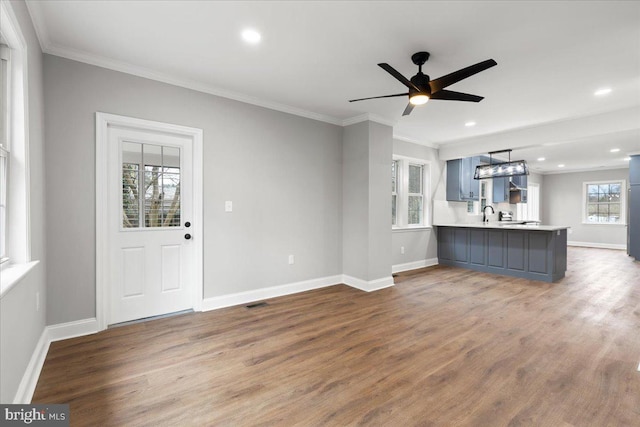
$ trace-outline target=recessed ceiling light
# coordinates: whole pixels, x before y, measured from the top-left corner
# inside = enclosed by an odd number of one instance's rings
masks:
[[[464,123],[465,127],[472,127],[476,125],[476,122],[472,121],[471,121]]]
[[[260,42],[261,38],[261,37],[260,33],[255,30],[251,29],[246,29],[242,31],[241,35],[244,41],[251,44],[256,44]]]
[[[610,150],[611,153],[615,153],[620,151],[620,149],[618,148],[614,148]]]
[[[545,161],[546,160],[545,157],[541,157],[536,160],[538,161]]]
[[[561,168],[565,167],[565,165],[563,164],[559,164],[558,167]]]
[[[631,159],[631,157],[626,157],[622,160],[626,161],[630,161]]]
[[[597,96],[603,96],[608,94],[611,93],[612,89],[607,87],[608,88],[601,88],[594,92],[594,95]]]

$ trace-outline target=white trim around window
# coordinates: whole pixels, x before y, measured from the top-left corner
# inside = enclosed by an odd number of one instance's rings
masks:
[[[29,169],[29,159],[28,82],[27,45],[10,2],[0,1],[0,27],[3,38],[10,50],[10,58],[8,66],[8,93],[7,118],[8,136],[5,151],[7,169],[6,202],[7,225],[6,238],[6,259],[3,260],[0,287],[4,293],[21,279],[34,264],[31,259],[30,242]]]
[[[421,159],[398,155],[393,155],[393,160],[397,166],[396,187],[396,204],[396,222],[392,226],[392,231],[405,231],[409,230],[431,228],[432,213],[431,204],[430,162],[423,159]],[[409,196],[413,197],[422,196],[422,217],[420,222],[416,224],[409,224]],[[422,170],[421,185],[421,193],[409,194],[409,166],[421,166]]]
[[[627,219],[626,196],[628,190],[626,180],[606,180],[602,181],[595,181],[583,182],[582,187],[582,223],[585,225],[608,226],[626,226]],[[620,185],[619,201],[589,202],[588,191],[589,186],[600,185],[609,185],[611,184]],[[592,205],[613,205],[619,205],[619,222],[603,222],[590,220],[588,211],[590,203]]]

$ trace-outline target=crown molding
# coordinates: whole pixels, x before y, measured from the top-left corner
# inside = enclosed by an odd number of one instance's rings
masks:
[[[389,126],[394,127],[396,123],[395,121],[388,120],[380,116],[374,114],[368,113],[363,114],[342,120],[341,125],[343,126],[347,126],[358,123],[366,121],[370,121]]]
[[[42,52],[45,52],[48,47],[50,43],[50,40],[44,17],[41,11],[40,6],[30,0],[25,0],[25,4],[29,13],[40,47]]]
[[[321,114],[274,102],[227,90],[193,80],[179,77],[169,74],[154,71],[150,69],[133,65],[125,62],[110,59],[80,51],[50,44],[44,52],[53,55],[80,62],[161,82],[221,97],[269,109],[324,122],[336,125],[342,125],[342,120],[331,116]]]
[[[441,148],[439,144],[423,141],[418,140],[394,134],[393,138],[398,140],[415,144],[426,146],[430,148],[437,149]]]

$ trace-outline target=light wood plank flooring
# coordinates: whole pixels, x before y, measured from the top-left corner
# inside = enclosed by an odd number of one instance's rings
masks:
[[[570,248],[568,276],[554,284],[503,277],[448,267],[433,267],[399,275],[395,287],[368,294],[344,285],[268,300],[269,306],[252,309],[238,307],[172,317],[110,329],[98,334],[52,343],[34,396],[33,403],[70,403],[72,426],[334,426],[357,425],[392,426],[640,426],[640,263],[631,261],[623,251]]]

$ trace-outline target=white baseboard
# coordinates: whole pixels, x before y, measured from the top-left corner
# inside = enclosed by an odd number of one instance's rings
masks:
[[[567,244],[568,246],[587,247],[594,248],[611,249],[622,250],[626,250],[627,248],[626,244],[618,244],[598,243],[588,242],[568,241]]]
[[[85,319],[66,323],[47,326],[49,341],[52,342],[96,333],[99,331],[97,319],[95,318]]]
[[[91,318],[83,320],[48,326],[45,327],[37,344],[17,390],[13,403],[18,404],[30,404],[43,366],[51,343],[57,341],[95,333],[98,332],[98,328],[97,319]]]
[[[392,267],[392,273],[396,273],[406,271],[422,268],[433,266],[438,264],[438,258],[433,258],[412,262],[394,265]]]
[[[253,290],[204,299],[202,305],[202,311],[206,311],[248,303],[260,300],[278,297],[334,285],[342,283],[342,274],[288,284]]]
[[[48,329],[45,327],[31,357],[21,381],[13,401],[14,404],[30,404],[34,392],[49,348],[50,342],[48,338]]]
[[[371,281],[367,281],[347,275],[342,275],[342,283],[363,291],[370,292],[382,289],[389,287],[394,286],[393,276],[389,276]]]

